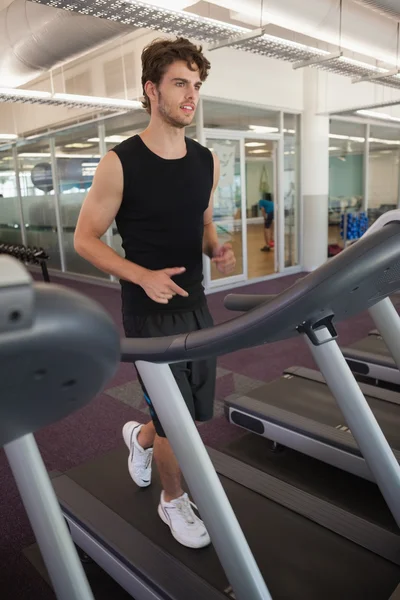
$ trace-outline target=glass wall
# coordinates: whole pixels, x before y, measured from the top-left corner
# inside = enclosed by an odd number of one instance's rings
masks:
[[[300,173],[300,129],[299,125],[300,117],[296,115],[284,113],[284,130],[283,128],[284,152],[283,188],[284,206],[284,225],[285,237],[284,241],[285,261],[285,267],[291,267],[299,264],[299,207]]]
[[[109,275],[100,271],[76,253],[74,249],[74,233],[82,204],[91,186],[96,168],[100,160],[98,125],[95,123],[89,126],[85,126],[72,130],[58,133],[55,137],[55,149],[58,178],[58,195],[60,203],[60,215],[62,227],[63,243],[65,258],[66,270],[75,273],[80,273],[108,279]],[[101,240],[106,241],[105,235]]]
[[[203,102],[204,128],[237,130],[244,131],[251,133],[279,133],[279,124],[280,112],[250,106],[240,105],[204,99]]]
[[[274,239],[275,221],[272,220],[267,230],[259,202],[262,198],[276,203],[275,160],[275,141],[245,138],[246,189],[246,216],[247,238],[247,257],[248,279],[259,278],[275,272],[276,268]]]
[[[16,177],[14,166],[12,150],[0,150],[0,243],[14,244],[18,244],[22,243],[19,204],[17,192]]]
[[[331,120],[330,124],[329,147],[329,243],[343,246],[343,240],[341,236],[341,220],[349,214],[361,211],[364,204],[364,194],[363,185],[365,133],[365,124]]]
[[[383,213],[400,205],[400,128],[390,123],[380,125],[348,121],[331,120],[330,127],[330,178],[329,201],[329,242],[345,246],[341,232],[343,228],[343,219],[347,220],[349,213],[367,212],[369,226]],[[368,135],[368,145],[364,144]],[[367,155],[365,149],[367,145],[368,149]]]
[[[298,214],[297,117],[272,110],[205,99],[203,103],[204,126],[207,146],[220,157],[221,175],[214,200],[214,217],[220,242],[232,242],[237,261],[235,272],[224,277],[211,263],[208,282],[212,287],[266,276],[278,270],[272,234],[270,251],[260,252],[265,246],[263,219],[258,205],[263,193],[267,193],[274,202],[284,194],[285,210],[285,266],[298,265]],[[144,130],[149,122],[149,115],[141,110],[108,117],[104,115],[93,121],[36,137],[35,141],[19,140],[14,149],[18,170],[18,182],[15,173],[13,153],[9,145],[0,152],[0,241],[22,242],[21,219],[22,213],[27,245],[44,247],[50,255],[49,268],[106,279],[111,276],[100,271],[78,255],[74,249],[74,233],[82,204],[92,184],[94,175],[102,155],[118,144]],[[285,159],[283,188],[278,188],[277,141],[280,133],[284,133]],[[114,222],[102,239],[124,257],[120,238]],[[199,129],[195,120],[185,131],[186,136],[197,140]]]
[[[60,269],[61,265],[57,226],[53,178],[49,139],[30,144],[26,144],[18,148],[18,157],[19,179],[22,201],[22,209],[26,235],[26,242],[28,246],[43,247],[49,255],[48,268]]]
[[[386,211],[395,209],[398,205],[399,201],[399,180],[400,138],[400,129],[374,125],[370,125],[369,148],[368,177],[368,215],[370,223],[374,222],[378,217]]]
[[[218,156],[220,163],[220,179],[214,194],[213,220],[217,229],[218,239],[221,244],[228,242],[232,244],[236,259],[236,266],[234,272],[229,274],[228,277],[244,274],[243,259],[243,230],[241,205],[242,201],[242,178],[241,174],[240,145],[239,140],[229,139],[207,139],[206,146]],[[227,277],[219,272],[212,262],[211,267],[211,281],[220,280]]]

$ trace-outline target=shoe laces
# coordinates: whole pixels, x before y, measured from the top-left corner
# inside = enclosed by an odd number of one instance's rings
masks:
[[[176,502],[176,508],[180,513],[187,524],[195,524],[195,516],[192,509],[192,506],[197,509],[196,505],[188,499],[187,496]]]

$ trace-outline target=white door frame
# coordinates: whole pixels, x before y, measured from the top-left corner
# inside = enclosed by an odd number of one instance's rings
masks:
[[[273,156],[274,164],[274,186],[275,212],[274,226],[275,238],[279,242],[274,251],[275,272],[282,272],[284,268],[284,239],[282,234],[284,227],[283,181],[279,185],[279,178],[284,167],[282,160],[283,156],[283,135],[279,133],[271,133],[271,134],[223,129],[215,129],[203,128],[204,143],[208,140],[230,140],[239,141],[240,147],[241,204],[242,249],[243,271],[240,275],[230,276],[215,280],[211,280],[211,265],[209,257],[204,259],[204,277],[206,290],[232,285],[248,281],[247,225],[246,212],[247,205],[246,200],[245,138],[249,138],[262,141],[275,141]]]

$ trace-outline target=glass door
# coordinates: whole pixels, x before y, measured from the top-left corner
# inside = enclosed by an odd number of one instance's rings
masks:
[[[246,193],[246,219],[248,279],[258,279],[278,271],[276,223],[277,219],[276,166],[276,141],[246,138],[244,143],[245,147]]]
[[[243,225],[243,207],[245,200],[243,169],[244,163],[243,159],[244,149],[243,141],[238,137],[218,138],[211,135],[206,138],[206,146],[218,156],[220,163],[220,174],[219,183],[214,194],[213,219],[217,229],[218,239],[221,244],[227,242],[232,244],[236,259],[236,266],[234,272],[228,275],[221,274],[214,264],[208,260],[205,265],[205,271],[207,287],[215,287],[245,280],[246,274],[245,254],[244,249],[246,245],[246,231]]]
[[[284,272],[286,268],[296,265],[298,258],[298,213],[296,199],[298,169],[290,169],[285,160],[286,156],[284,135],[271,133],[204,129],[205,145],[219,157],[221,168],[219,184],[214,195],[214,206],[213,217],[217,230],[220,243],[230,242],[234,249],[237,262],[235,272],[227,276],[222,275],[209,260],[205,259],[204,268],[206,289],[216,288],[246,281],[256,281],[278,272]],[[296,148],[290,150],[295,156]]]

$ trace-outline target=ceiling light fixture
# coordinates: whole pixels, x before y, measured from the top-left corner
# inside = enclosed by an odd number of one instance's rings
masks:
[[[376,112],[374,111],[361,109],[356,111],[360,115],[383,120],[387,120],[391,121],[400,122],[400,117],[393,117],[392,115],[385,113]]]
[[[387,78],[387,77],[396,76],[399,74],[399,69],[395,69],[382,71],[382,72],[362,77],[356,78],[352,80],[352,83],[369,82],[377,80],[381,80]]]
[[[15,134],[0,133],[0,140],[2,141],[9,140],[13,140],[17,138],[18,136]]]
[[[89,107],[110,110],[130,109],[132,110],[141,109],[142,105],[140,101],[114,98],[107,98],[95,96],[86,96],[80,95],[59,93],[51,94],[50,92],[35,90],[30,90],[15,88],[4,88],[0,87],[0,102],[7,103],[7,102],[49,105],[73,108],[84,108]]]
[[[127,137],[129,136],[114,135],[110,135],[112,136],[106,136],[105,138],[105,142],[108,143],[120,143],[129,138]],[[96,137],[92,138],[90,138],[86,141],[96,143],[100,142],[100,138]]]
[[[365,138],[363,137],[350,136],[346,135],[334,134],[329,133],[329,138],[336,139],[348,140],[358,142],[365,142]]]
[[[369,140],[371,142],[379,143],[387,145],[400,145],[400,140],[392,140],[386,139],[374,138],[370,137]]]
[[[278,127],[264,126],[254,125],[249,125],[250,133],[276,133],[280,132]]]
[[[266,30],[265,27],[260,27],[262,28],[255,29],[242,34],[241,36],[233,36],[210,45],[208,49],[210,51],[223,48],[229,46],[233,44],[239,44],[246,41],[255,39],[260,37],[264,35]]]
[[[92,147],[93,144],[89,143],[88,143],[74,142],[76,143],[67,144],[66,143],[65,148],[74,148],[83,149]]]
[[[328,53],[324,56],[317,58],[313,58],[306,60],[304,60],[294,63],[293,68],[294,70],[311,66],[317,66],[340,58],[344,55],[342,51],[335,53]]]

